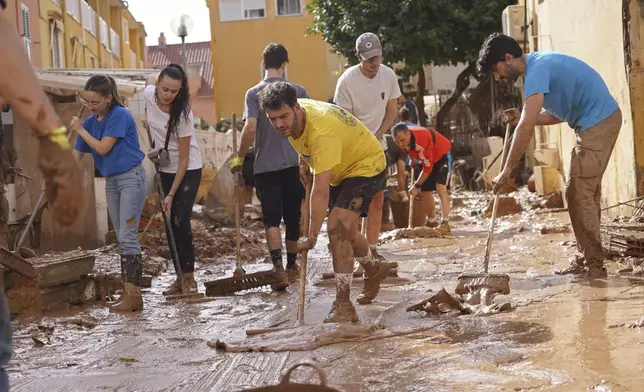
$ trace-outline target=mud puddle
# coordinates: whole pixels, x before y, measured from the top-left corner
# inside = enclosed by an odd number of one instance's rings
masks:
[[[571,239],[571,234],[540,234],[540,227],[562,227],[568,223],[566,214],[534,214],[530,211],[502,218],[492,249],[491,271],[511,274],[511,294],[497,298],[517,305],[513,311],[482,317],[404,312],[407,307],[444,288],[453,293],[459,273],[481,269],[488,219],[476,217],[453,223],[454,239],[401,239],[382,245],[380,253],[399,264],[400,283],[384,285],[374,304],[356,307],[361,325],[381,325],[388,329],[424,329],[413,334],[363,342],[349,342],[325,346],[309,351],[241,353],[225,353],[207,346],[210,340],[244,341],[246,329],[296,323],[297,287],[293,285],[284,293],[273,293],[269,289],[220,298],[201,304],[166,303],[161,290],[173,280],[172,267],[153,279],[152,288],[144,290],[145,309],[141,314],[114,314],[101,305],[69,310],[63,313],[14,320],[14,356],[8,370],[14,391],[64,390],[69,391],[128,390],[155,391],[239,391],[251,387],[277,383],[280,375],[291,365],[307,360],[317,362],[326,372],[332,386],[343,391],[420,391],[519,390],[566,391],[588,390],[643,391],[641,329],[626,326],[642,318],[641,302],[644,286],[624,278],[612,277],[594,284],[571,283],[568,277],[552,276],[553,269],[565,265],[574,248],[563,244]],[[310,253],[305,323],[312,328],[301,333],[312,337],[330,309],[335,287],[314,285],[332,266],[324,240]],[[199,282],[232,273],[232,257],[220,263],[199,263],[196,274]],[[299,382],[318,382],[314,374],[304,370],[293,377]],[[362,283],[353,283],[352,297],[359,295]],[[263,269],[267,266],[257,262],[248,264],[249,269]],[[619,265],[610,261],[608,271],[616,271]]]

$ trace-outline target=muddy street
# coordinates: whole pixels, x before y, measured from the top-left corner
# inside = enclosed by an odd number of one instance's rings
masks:
[[[172,280],[172,268],[152,280],[152,287],[144,292],[145,308],[141,314],[125,315],[112,313],[101,304],[33,317],[20,317],[14,320],[14,356],[8,369],[14,391],[238,391],[262,385],[277,384],[284,371],[292,365],[304,361],[316,362],[326,373],[331,386],[343,391],[461,391],[465,390],[638,391],[644,389],[642,354],[641,302],[644,295],[644,280],[615,276],[618,264],[608,262],[610,277],[592,284],[571,282],[571,278],[553,275],[553,270],[566,264],[573,252],[572,235],[562,228],[568,225],[567,213],[536,213],[532,210],[499,219],[489,272],[510,274],[511,294],[497,297],[496,302],[510,301],[515,309],[487,316],[406,312],[406,308],[445,288],[451,294],[462,271],[475,271],[484,253],[488,219],[468,216],[471,209],[484,209],[486,199],[466,199],[461,210],[462,219],[453,223],[453,238],[401,238],[384,243],[381,254],[399,264],[399,277],[386,280],[375,303],[357,307],[361,326],[381,325],[382,330],[362,330],[342,343],[332,344],[341,332],[321,323],[330,309],[335,288],[333,281],[320,280],[322,273],[332,270],[325,242],[310,252],[305,325],[285,333],[246,337],[244,330],[295,323],[298,287],[291,285],[286,293],[273,293],[267,288],[201,303],[167,302],[160,289]],[[224,263],[202,262],[196,270],[201,292],[203,282],[232,273],[232,259]],[[229,345],[263,352],[225,352],[211,347],[218,340]],[[296,381],[318,383],[311,370],[299,370],[295,376]],[[249,272],[269,268],[260,259],[246,266]],[[352,298],[360,293],[361,279],[353,280]]]

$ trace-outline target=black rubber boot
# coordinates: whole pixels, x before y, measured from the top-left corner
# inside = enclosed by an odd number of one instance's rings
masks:
[[[125,279],[125,260],[126,260],[124,255],[120,254],[121,277],[121,281],[124,287]],[[120,296],[114,300],[112,301],[107,301],[108,306],[109,305],[114,305],[121,301],[124,295],[125,289],[123,289]]]

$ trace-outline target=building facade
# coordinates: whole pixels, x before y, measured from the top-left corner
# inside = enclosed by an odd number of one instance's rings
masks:
[[[32,36],[38,36],[37,46],[32,48],[32,52],[37,52],[41,63],[34,63],[35,67],[50,68],[85,68],[89,69],[102,68],[145,68],[146,64],[145,27],[127,10],[127,2],[119,0],[41,0],[32,2],[35,6],[30,13],[31,24],[34,29]],[[14,1],[14,3],[26,3],[26,1]]]
[[[290,62],[287,69],[287,79],[304,86],[311,98],[326,101],[333,97],[338,76],[342,71],[345,60],[331,52],[330,46],[319,36],[306,34],[307,27],[313,23],[313,16],[305,9],[311,0],[206,0],[210,11],[213,64],[215,113],[217,119],[230,117],[233,112],[240,114],[243,109],[245,91],[263,79],[261,54],[265,46],[272,42],[283,44],[288,49]]]

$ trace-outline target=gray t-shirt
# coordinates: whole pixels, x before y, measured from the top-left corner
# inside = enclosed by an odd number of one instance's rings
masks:
[[[270,121],[260,107],[258,93],[269,83],[286,80],[282,78],[275,77],[273,78],[267,78],[246,92],[243,118],[257,118],[257,124],[254,144],[255,152],[255,159],[253,168],[255,175],[266,172],[276,171],[299,165],[299,159],[297,153],[288,140],[288,138],[280,135],[274,129]],[[309,98],[306,90],[301,86],[294,83],[290,83],[296,88],[298,94],[298,98]]]

